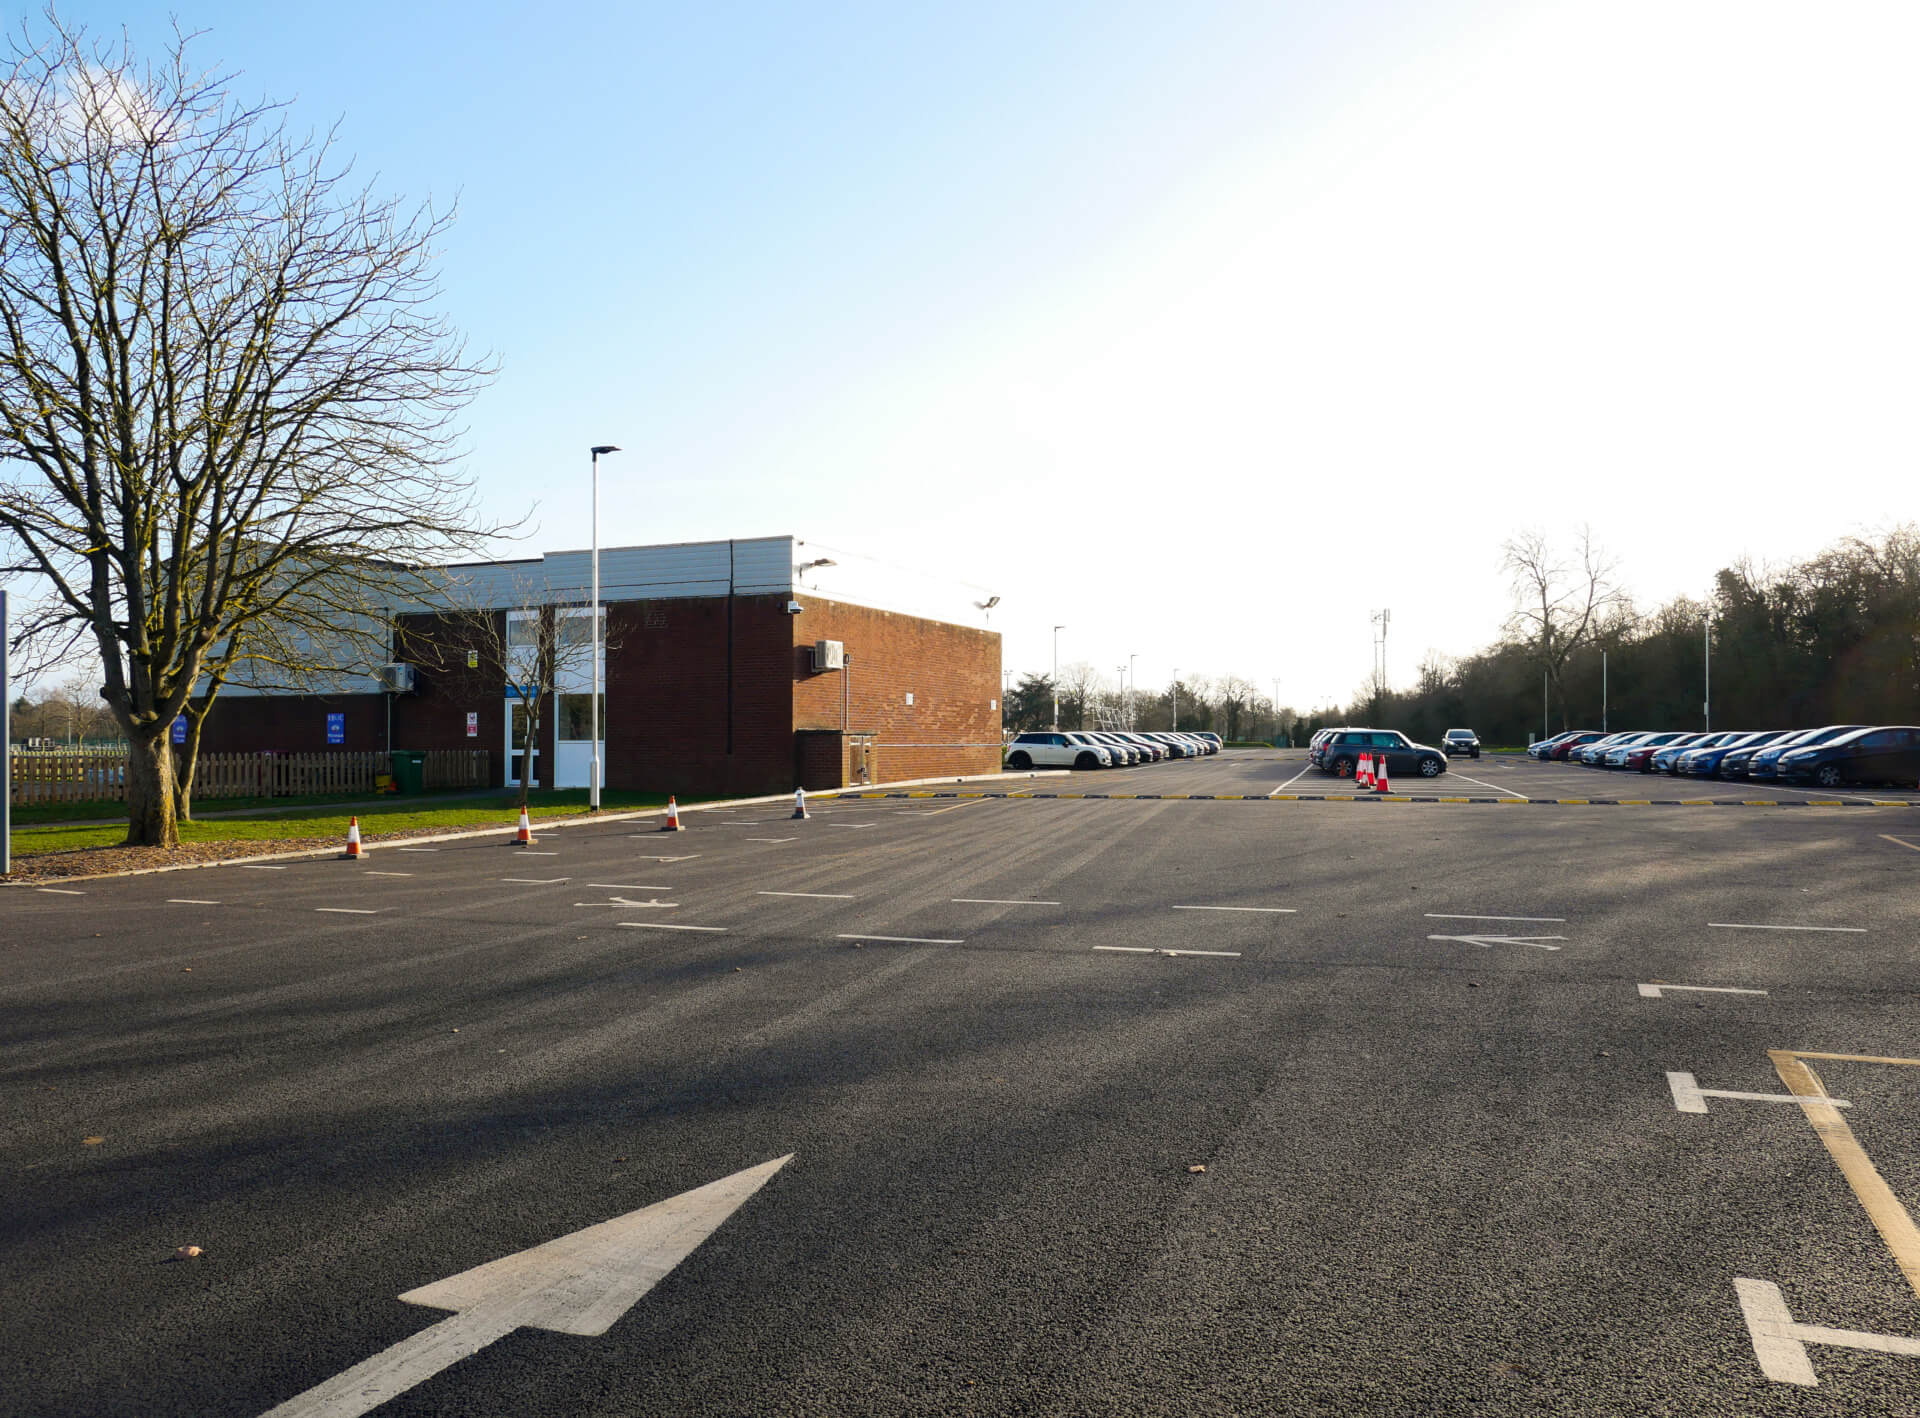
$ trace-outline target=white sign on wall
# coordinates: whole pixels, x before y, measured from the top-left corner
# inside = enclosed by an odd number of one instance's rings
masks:
[[[478,735],[478,716],[477,711],[467,711],[466,716],[466,736],[475,739]]]

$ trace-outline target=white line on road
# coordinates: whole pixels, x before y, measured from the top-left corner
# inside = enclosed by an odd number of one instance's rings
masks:
[[[1482,934],[1464,935],[1428,935],[1427,940],[1434,941],[1468,943],[1491,949],[1494,944],[1521,944],[1548,951],[1559,951],[1562,946],[1543,942],[1566,940],[1561,936],[1520,937],[1516,936]]]
[[[701,854],[687,854],[674,856],[639,856],[635,860],[649,860],[664,864],[694,859]]]
[[[1091,950],[1115,953],[1139,953],[1163,955],[1172,957],[1193,956],[1200,957],[1241,958],[1241,952],[1137,947],[1120,947],[1095,945]]]
[[[769,896],[817,899],[851,900],[856,899],[853,895],[832,893],[818,893],[796,892],[762,890],[755,893],[762,895]]]
[[[1295,908],[1280,908],[1202,905],[1173,905],[1171,909],[1180,910],[1288,914],[1297,914]]]
[[[406,852],[423,853],[437,853],[440,849],[425,847],[400,847],[395,850]]]
[[[1271,797],[1279,794],[1313,769],[1310,763],[1293,777],[1272,790],[1267,796]]]
[[[1734,1283],[1756,1357],[1765,1377],[1774,1382],[1814,1387],[1819,1380],[1804,1346],[1811,1343],[1910,1357],[1920,1357],[1920,1339],[1794,1322],[1779,1287],[1769,1282],[1736,1277]]]
[[[1167,949],[1160,952],[1169,956],[1203,956],[1233,958],[1240,958],[1241,952],[1195,950],[1183,949]]]
[[[617,924],[623,927],[714,933],[725,933],[729,928],[719,927],[651,922],[621,922]]]
[[[670,886],[643,884],[604,883],[594,883],[590,882],[585,884],[591,888],[601,888],[615,890],[643,890],[657,891],[674,889]]]
[[[1013,905],[1058,906],[1063,903],[1055,901],[998,899],[992,898],[949,898],[953,904],[1002,904]]]
[[[287,869],[283,866],[279,865],[253,864],[244,864],[241,869],[254,870],[272,870],[277,871]],[[403,850],[418,850],[416,849],[400,849]]]
[[[168,898],[168,904],[182,904],[215,905],[222,903],[216,900],[189,898]]]
[[[835,938],[845,940],[874,941],[892,943],[912,943],[946,945],[957,945],[965,943],[963,939],[921,938],[899,937],[859,933],[839,934]]]
[[[58,894],[72,896],[81,896],[87,893],[80,891],[67,889],[47,888],[37,888],[41,892],[47,894]]]
[[[378,914],[378,910],[359,908],[314,908],[317,912],[324,913],[353,914]]]
[[[1514,797],[1524,801],[1529,800],[1525,794],[1490,783],[1475,779],[1459,773],[1449,768],[1448,774],[1463,781]]]
[[[1644,998],[1662,998],[1665,991],[1707,992],[1764,996],[1768,995],[1768,990],[1736,987],[1712,987],[1669,984],[1664,982],[1659,984],[1641,983],[1637,985],[1638,994]]]
[[[392,877],[412,877],[415,873],[407,872],[379,871],[370,870],[363,874],[369,876]]]
[[[1157,953],[1154,948],[1140,947],[1120,947],[1096,945],[1091,949],[1095,951],[1117,953],[1146,953],[1150,954]]]
[[[641,901],[621,897],[617,897],[610,901],[602,902],[577,902],[573,903],[576,908],[602,908],[609,907],[617,909],[626,908],[641,909],[645,908],[664,909],[676,909],[679,903],[675,902],[663,902],[656,899]]]
[[[535,879],[509,878],[500,878],[501,882],[511,884],[564,884],[571,878]]]
[[[535,851],[522,849],[519,854],[527,856],[553,857],[559,855],[557,851]]]
[[[775,839],[761,838],[752,838],[742,839],[751,842],[774,843],[785,843],[797,840],[796,838],[779,838]]]
[[[1866,928],[1792,925],[1751,924],[1741,923],[1708,923],[1710,928],[1841,933],[1867,933]]]
[[[869,823],[828,823],[827,826],[851,830],[871,830],[876,824]]]
[[[1566,918],[1548,918],[1440,913],[1425,913],[1426,918],[1437,919],[1501,921],[1532,923],[1564,923]]]
[[[1774,1102],[1798,1104],[1807,1101],[1793,1093],[1777,1094],[1700,1088],[1692,1072],[1668,1071],[1666,1076],[1676,1109],[1684,1113],[1705,1114],[1708,1110],[1705,1099],[1709,1097],[1740,1101]],[[1818,1103],[1837,1108],[1847,1108],[1853,1106],[1846,1099],[1820,1098]]]
[[[1883,839],[1905,847],[1911,850],[1920,851],[1920,844],[1916,844],[1899,837],[1888,834],[1879,834]]]

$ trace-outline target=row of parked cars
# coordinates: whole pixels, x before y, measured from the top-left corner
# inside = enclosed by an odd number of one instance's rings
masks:
[[[1341,727],[1318,730],[1310,741],[1308,757],[1312,766],[1340,778],[1352,778],[1362,755],[1377,764],[1384,757],[1389,775],[1435,777],[1447,771],[1448,758],[1455,751],[1478,756],[1479,742],[1468,730],[1454,731],[1472,740],[1470,749],[1465,740],[1451,741],[1446,749],[1416,743],[1398,731],[1363,728]]]
[[[1609,734],[1588,730],[1571,730],[1530,746],[1527,753],[1538,759],[1685,776],[1814,784],[1829,789],[1852,783],[1914,784],[1920,781],[1920,727],[1844,725],[1799,730],[1738,730],[1701,733],[1678,731],[1626,731]]]
[[[1005,764],[1009,769],[1022,770],[1038,767],[1068,767],[1078,769],[1120,767],[1175,758],[1196,758],[1220,752],[1224,742],[1214,733],[1049,730],[1021,733],[1007,745]]]

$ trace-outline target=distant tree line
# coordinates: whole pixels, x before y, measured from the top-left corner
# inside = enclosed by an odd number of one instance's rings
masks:
[[[1298,718],[1294,711],[1261,694],[1252,680],[1236,675],[1184,677],[1161,689],[1131,689],[1102,677],[1091,665],[1080,663],[1063,667],[1058,682],[1058,726],[1065,731],[1116,725],[1146,730],[1211,731],[1228,740],[1256,740],[1272,742],[1287,735]],[[1047,674],[1026,674],[1007,692],[1004,724],[1010,734],[1053,727],[1056,684]]]
[[[1707,622],[1711,617],[1711,716],[1715,728],[1810,728],[1831,722],[1920,724],[1920,529],[1904,524],[1876,540],[1850,536],[1805,561],[1767,570],[1745,561],[1718,571],[1710,601],[1680,597],[1646,613],[1594,572],[1596,558],[1585,542],[1570,562],[1573,606],[1560,634],[1542,650],[1539,617],[1517,616],[1499,643],[1459,659],[1429,654],[1410,689],[1363,687],[1344,709],[1315,716],[1311,721],[1382,725],[1430,742],[1450,727],[1472,727],[1487,743],[1522,744],[1550,729],[1605,728],[1700,729],[1707,700]],[[1514,580],[1517,602],[1541,605],[1539,579],[1521,571]],[[1592,601],[1595,614],[1577,638],[1571,630]]]

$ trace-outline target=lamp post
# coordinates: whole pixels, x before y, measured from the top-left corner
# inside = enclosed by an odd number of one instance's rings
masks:
[[[598,548],[598,460],[601,455],[621,451],[616,445],[597,445],[592,447],[592,530],[590,619],[592,628],[592,676],[590,700],[590,723],[591,745],[589,794],[589,811],[598,811],[601,805],[601,776],[602,772],[599,713],[601,688],[600,582]]]
[[[1128,673],[1129,685],[1127,700],[1127,727],[1130,732],[1136,727],[1137,681],[1137,652],[1130,652]]]
[[[1706,614],[1703,627],[1704,682],[1703,727],[1704,732],[1711,732],[1711,668],[1710,664],[1711,648],[1711,613],[1710,608]]]
[[[1177,686],[1178,667],[1174,667],[1170,677],[1170,690],[1172,713],[1172,719],[1171,728],[1173,732],[1178,733]]]
[[[1064,626],[1056,624],[1053,628],[1053,655],[1051,680],[1052,694],[1052,719],[1051,728],[1055,731],[1059,730],[1058,660],[1058,633]]]
[[[1281,735],[1279,692],[1280,678],[1276,676],[1273,680],[1273,694],[1271,703],[1274,725],[1274,736],[1277,740]]]

